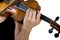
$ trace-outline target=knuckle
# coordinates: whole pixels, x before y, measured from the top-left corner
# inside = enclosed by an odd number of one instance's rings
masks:
[[[36,20],[36,23],[39,23],[40,21],[41,20]]]
[[[31,22],[35,22],[35,19],[32,19]]]
[[[28,18],[27,21],[32,22],[32,23],[36,21],[33,19]]]
[[[25,20],[29,21],[32,19],[28,18]]]

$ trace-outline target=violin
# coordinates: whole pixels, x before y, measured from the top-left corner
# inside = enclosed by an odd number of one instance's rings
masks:
[[[4,5],[6,4],[6,7],[4,8],[4,6],[3,6],[3,8],[0,7],[0,10],[2,10],[2,11],[0,11],[0,15],[3,15],[3,16],[8,17],[9,15],[12,15],[10,13],[3,13],[6,9],[12,8],[15,9],[16,13],[18,13],[18,15],[15,14],[12,14],[14,16],[14,18],[17,18],[16,21],[19,21],[20,19],[24,19],[25,13],[26,13],[27,9],[31,8],[37,11],[36,12],[39,10],[40,12],[41,8],[37,1],[33,0],[24,1],[22,0],[22,1],[16,1],[16,0],[14,0],[13,2],[10,3],[10,4],[7,4],[3,2],[4,3]],[[58,23],[55,22],[59,19],[59,17],[56,17],[55,21],[52,20],[52,19],[49,18],[50,18],[42,14],[41,14],[41,18],[39,19],[44,20],[46,22],[49,23],[51,27],[53,28],[49,29],[49,33],[52,33],[54,28],[59,32],[54,35],[56,38],[59,37],[59,33],[60,33],[60,25]],[[3,10],[2,10],[3,9]]]

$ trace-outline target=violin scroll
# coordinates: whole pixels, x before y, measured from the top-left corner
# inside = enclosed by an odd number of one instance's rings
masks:
[[[58,16],[55,21],[53,21],[49,24],[53,27],[50,31],[53,31],[53,28],[54,28],[59,32],[54,34],[56,35],[54,35],[56,38],[59,37],[60,29],[60,25],[56,23],[56,20],[60,19],[59,18]]]

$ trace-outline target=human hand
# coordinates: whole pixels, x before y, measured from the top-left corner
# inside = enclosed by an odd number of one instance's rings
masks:
[[[40,12],[39,10],[36,16],[36,11],[32,9],[28,9],[25,16],[23,24],[23,29],[30,30],[35,26],[39,24],[41,20],[40,19],[40,15],[41,17]]]

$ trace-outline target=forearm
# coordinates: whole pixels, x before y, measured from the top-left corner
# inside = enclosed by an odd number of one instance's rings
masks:
[[[30,30],[23,28],[22,29],[20,33],[19,33],[15,39],[16,40],[29,40],[29,35],[31,30]]]
[[[20,33],[22,28],[22,24],[21,24],[17,22],[15,22],[15,39],[19,33]]]
[[[4,22],[4,21],[11,15],[7,13],[9,12],[4,12],[6,13],[0,14],[0,23]]]
[[[0,23],[4,22],[6,19],[6,17],[4,17],[0,16]]]

